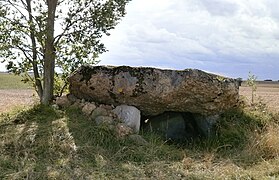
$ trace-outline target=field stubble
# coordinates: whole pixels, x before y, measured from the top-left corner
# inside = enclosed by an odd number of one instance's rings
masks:
[[[262,83],[257,83],[257,88],[255,94],[255,98],[256,102],[262,101],[263,103],[267,105],[268,109],[274,112],[279,112],[279,83],[266,84]],[[249,102],[251,103],[252,92],[251,88],[244,84],[244,85],[240,87],[239,92],[240,95],[244,96],[244,97],[249,104]]]
[[[33,104],[39,101],[36,95],[35,94],[34,90],[26,89],[0,89],[0,113],[7,112],[13,109],[14,108],[32,105]]]

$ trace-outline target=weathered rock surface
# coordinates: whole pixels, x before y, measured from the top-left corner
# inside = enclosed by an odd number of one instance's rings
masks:
[[[124,66],[117,67],[91,66],[84,66],[79,69],[69,78],[70,86],[70,93],[81,99],[107,104],[112,104],[116,106],[121,104],[125,104],[137,107],[143,115],[157,115],[167,111],[196,113],[204,115],[214,115],[236,106],[239,98],[238,91],[238,84],[236,80],[228,78],[221,77],[217,75],[207,73],[199,70],[189,69],[181,71],[139,67],[136,68]]]

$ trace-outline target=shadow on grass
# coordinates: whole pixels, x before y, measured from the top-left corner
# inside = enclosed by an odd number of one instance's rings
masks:
[[[249,166],[261,161],[263,157],[255,152],[248,152],[251,138],[256,132],[260,134],[268,122],[277,119],[267,113],[247,112],[241,109],[236,109],[223,115],[220,122],[217,123],[217,133],[215,138],[190,142],[183,145],[178,145],[168,144],[154,134],[142,134],[150,144],[146,146],[140,146],[130,141],[124,139],[120,140],[116,138],[112,132],[106,127],[97,126],[77,109],[71,108],[62,111],[43,106],[36,106],[29,110],[20,112],[14,116],[4,116],[5,121],[0,121],[0,138],[1,142],[0,147],[0,178],[5,178],[46,179],[50,178],[63,179],[82,179],[87,178],[96,179],[108,178],[125,179],[129,179],[137,177],[142,178],[177,178],[187,177],[186,172],[181,172],[185,166],[185,162],[189,156],[192,162],[204,162],[209,153],[211,163],[222,161],[228,159],[238,166],[243,167]],[[173,164],[178,164],[179,168],[173,167]]]
[[[83,167],[90,166],[94,168],[96,172],[103,174],[99,176],[99,179],[103,175],[107,178],[132,178],[131,171],[137,177],[143,177],[150,176],[145,172],[136,168],[147,168],[146,171],[150,170],[146,164],[162,161],[166,161],[171,162],[178,161],[183,159],[183,155],[182,151],[174,146],[164,144],[160,138],[153,135],[146,137],[150,143],[146,146],[140,146],[128,140],[116,138],[114,133],[106,127],[98,126],[91,120],[84,116],[80,110],[71,108],[66,110],[66,115],[68,118],[68,126],[78,148],[78,153],[83,162]],[[165,170],[170,172],[172,171],[165,166]]]
[[[20,112],[13,116],[6,115],[5,122],[1,121],[0,128],[1,135],[0,154],[0,178],[31,179],[46,179],[50,178],[59,179],[82,179],[87,178],[91,179],[110,178],[127,179],[135,177],[152,177],[152,173],[150,169],[161,171],[161,167],[157,167],[151,163],[162,161],[180,161],[183,157],[181,151],[172,146],[168,146],[162,143],[161,139],[150,137],[150,146],[139,146],[130,141],[117,139],[113,133],[105,127],[97,126],[83,115],[80,110],[70,108],[64,111],[56,110],[50,107],[40,106],[35,106],[34,108]],[[175,172],[164,165],[164,171],[173,173]]]
[[[47,107],[41,106],[35,106],[34,108],[24,111],[20,112],[13,117],[8,117],[7,127],[2,121],[0,128],[3,134],[2,139],[2,154],[1,158],[4,162],[13,164],[13,167],[7,166],[7,164],[3,166],[1,164],[1,170],[3,167],[4,173],[0,177],[21,178],[43,178],[48,176],[46,170],[48,165],[51,164],[53,153],[50,148],[50,144],[52,128],[52,122],[60,116],[52,109]]]

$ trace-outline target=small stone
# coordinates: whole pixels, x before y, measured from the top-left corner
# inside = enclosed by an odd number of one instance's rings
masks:
[[[81,100],[80,105],[80,109],[81,109],[85,106],[85,102],[82,102]]]
[[[105,109],[100,107],[96,107],[98,108],[94,109],[90,117],[91,119],[95,119],[99,116],[109,116],[110,113]]]
[[[71,105],[71,107],[78,108],[78,109],[82,109],[83,108],[83,104],[81,103],[79,102],[81,101],[76,101],[75,103]]]
[[[113,107],[110,105],[101,104],[99,107],[103,108],[110,111],[113,110]]]
[[[116,135],[118,138],[122,138],[128,135],[133,133],[133,132],[132,128],[128,127],[126,124],[122,123],[118,123],[115,128]]]
[[[57,104],[53,104],[52,107],[53,109],[58,110],[59,108],[59,106]]]
[[[137,133],[139,132],[140,124],[140,112],[136,107],[132,106],[124,105],[119,105],[121,106],[117,106],[113,111],[118,117],[124,123],[131,128],[132,128],[135,133]]]
[[[85,115],[90,116],[94,109],[96,109],[96,105],[93,103],[86,102],[82,109],[82,111]]]
[[[72,104],[76,102],[77,100],[78,102],[78,98],[76,97],[72,94],[68,94],[67,97],[68,99]]]
[[[71,104],[72,103],[68,100],[67,96],[60,96],[62,97],[57,97],[56,101],[55,102],[59,107],[66,108],[70,106]]]
[[[109,125],[113,124],[114,121],[112,117],[108,116],[99,116],[95,118],[95,121],[97,125],[103,125],[101,124]]]

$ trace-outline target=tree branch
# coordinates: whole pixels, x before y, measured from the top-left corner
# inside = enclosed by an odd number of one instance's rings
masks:
[[[15,46],[15,47],[22,52],[26,59],[30,62],[32,62],[31,56],[32,57],[31,55],[27,53],[28,51],[27,50],[23,48],[18,45]]]
[[[37,63],[38,65],[37,58],[38,54],[37,53],[37,48],[35,36],[35,28],[33,24],[33,20],[31,4],[31,0],[26,0],[27,8],[29,16],[28,25],[29,23],[30,37],[32,45],[32,61],[30,63],[32,64],[33,68],[34,75],[35,79],[35,84],[38,91],[37,92],[40,98],[42,98],[43,94],[43,90],[42,85],[39,74],[38,69]]]
[[[18,9],[21,8],[26,10],[25,7],[23,7],[17,4],[12,2],[9,0],[8,1],[8,2],[11,6],[17,10],[17,12],[21,14],[21,16],[25,18],[25,20],[27,20],[26,16]]]

